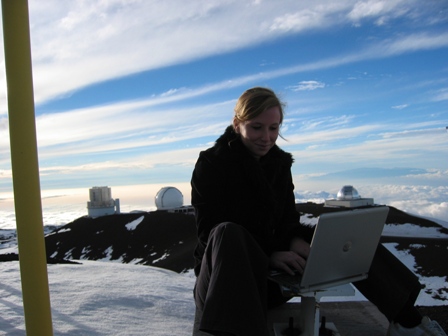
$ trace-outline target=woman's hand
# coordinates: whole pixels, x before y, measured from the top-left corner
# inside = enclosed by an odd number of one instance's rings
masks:
[[[295,237],[291,240],[290,245],[290,250],[296,253],[300,256],[306,260],[308,258],[310,251],[310,244],[308,243],[304,240],[301,238]]]
[[[285,271],[287,273],[292,275],[296,272],[302,274],[306,263],[306,259],[309,257],[310,246],[307,242],[300,238],[294,237],[290,243],[290,251],[282,251],[274,252],[270,257],[270,267],[276,269]]]
[[[294,251],[278,251],[273,253],[272,253],[270,257],[269,262],[270,267],[279,270],[281,270],[293,276],[296,271],[302,274],[305,266],[306,260]]]

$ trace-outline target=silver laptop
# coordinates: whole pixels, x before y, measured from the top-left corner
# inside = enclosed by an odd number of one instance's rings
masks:
[[[361,280],[367,278],[369,269],[382,233],[389,209],[386,205],[376,207],[320,214],[311,244],[311,250],[304,270],[303,275],[289,275],[285,273],[273,271],[269,274],[269,278],[297,294],[323,289]]]

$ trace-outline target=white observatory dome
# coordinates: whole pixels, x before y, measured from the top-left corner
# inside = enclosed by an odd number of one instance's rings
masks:
[[[339,191],[337,195],[337,199],[340,200],[347,200],[358,199],[362,197],[358,194],[358,192],[354,187],[350,185],[345,185],[347,186],[343,186]]]
[[[183,205],[183,196],[181,192],[177,188],[173,187],[164,187],[156,194],[155,199],[155,203],[158,210],[167,210],[182,207]]]

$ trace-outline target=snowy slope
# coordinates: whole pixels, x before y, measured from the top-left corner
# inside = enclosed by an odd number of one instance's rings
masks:
[[[194,219],[188,215],[161,213],[140,213],[90,219],[85,217],[57,229],[46,236],[49,257],[78,259],[80,264],[49,264],[48,269],[54,330],[57,335],[191,335],[194,312],[193,293],[194,277],[191,271],[192,260],[191,255],[195,240]],[[424,287],[416,304],[423,306],[442,306],[448,303],[448,285],[446,267],[447,253],[447,223],[407,215],[393,208],[385,230],[386,247],[419,276]],[[0,262],[0,335],[25,335],[20,283],[19,262]],[[17,251],[13,230],[0,231],[0,257]],[[319,212],[324,211],[315,205],[309,205],[301,220],[312,226]],[[364,300],[358,292],[355,297],[347,300]],[[425,240],[417,242],[421,238]]]

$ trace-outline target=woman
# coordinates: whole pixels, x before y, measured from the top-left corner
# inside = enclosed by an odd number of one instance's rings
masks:
[[[295,271],[303,272],[309,251],[309,245],[313,232],[312,228],[300,224],[300,217],[295,208],[294,187],[291,174],[292,156],[275,145],[283,119],[283,105],[273,91],[267,88],[255,87],[244,92],[238,100],[232,124],[216,142],[214,146],[200,153],[192,177],[192,204],[195,208],[198,233],[198,243],[195,253],[196,264],[195,271],[197,278],[194,293],[197,310],[202,315],[200,329],[214,335],[267,336],[266,315],[268,309],[287,301],[281,294],[279,286],[267,280],[268,268],[279,269],[291,274]],[[369,274],[369,278],[355,284],[368,299],[377,305],[390,321],[400,322],[406,329],[395,323],[391,324],[391,335],[409,335],[392,332],[414,330],[408,328],[418,326],[423,319],[413,305],[421,287],[414,275],[380,244]]]

